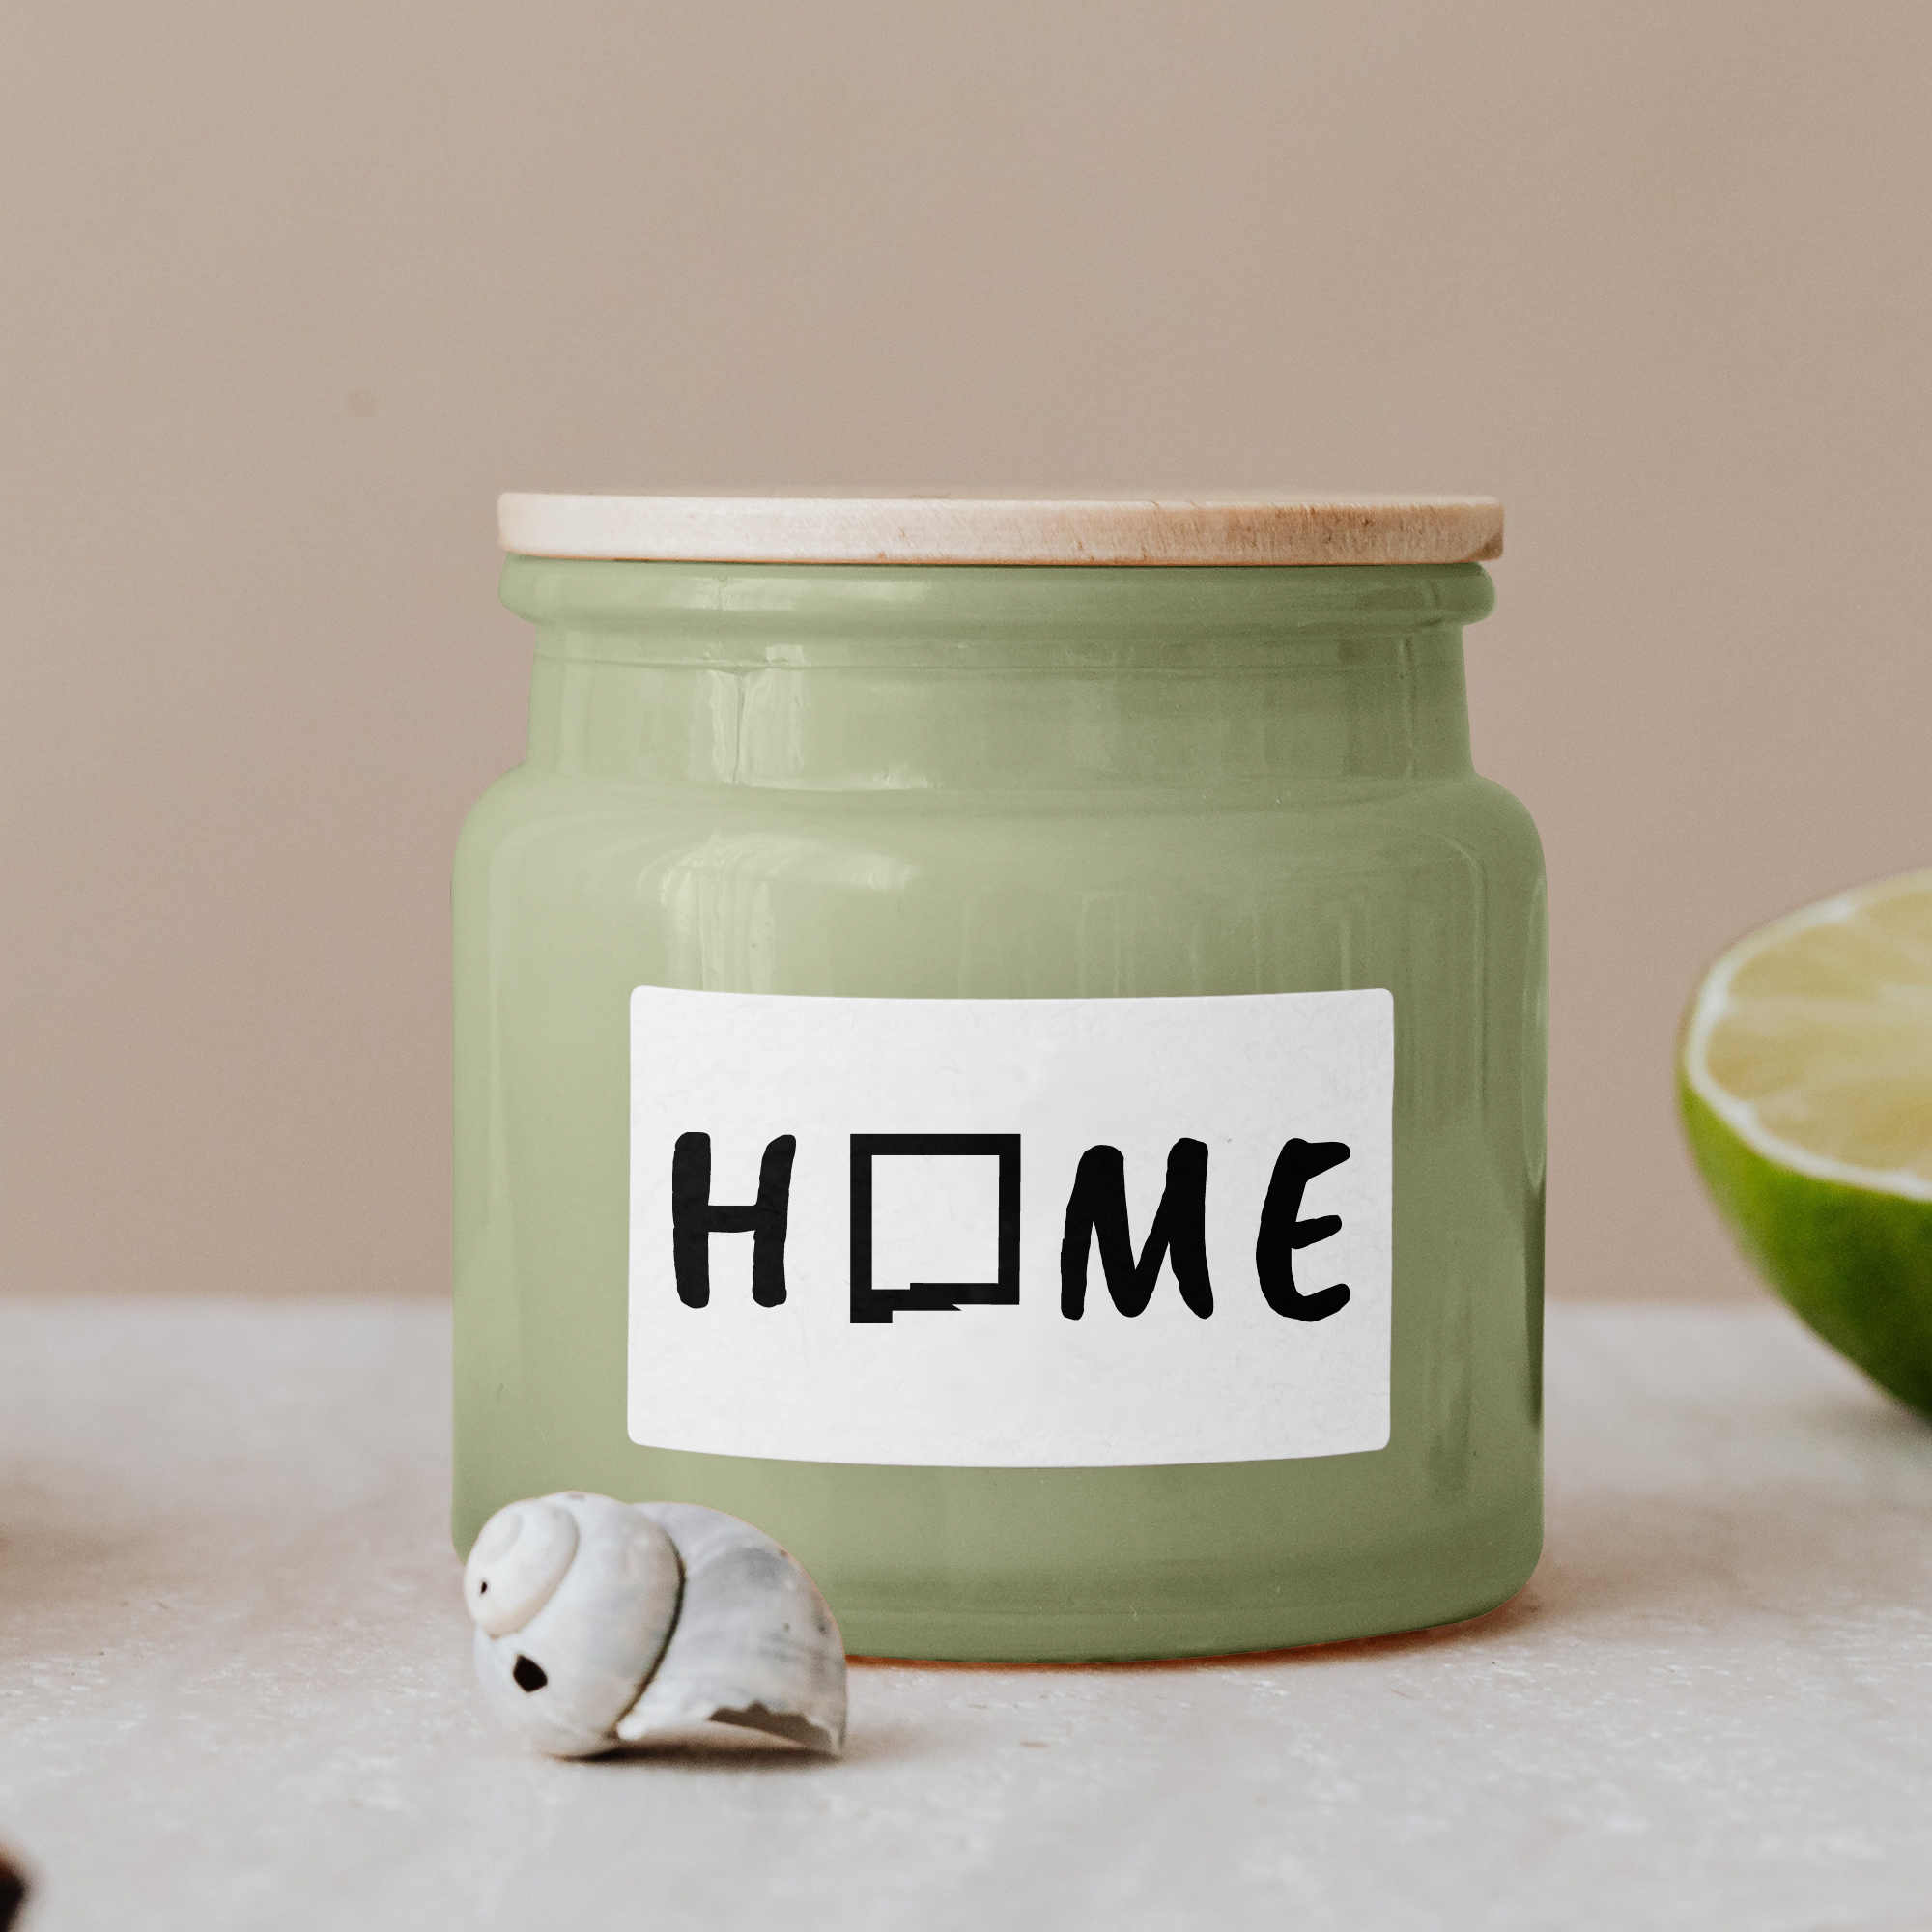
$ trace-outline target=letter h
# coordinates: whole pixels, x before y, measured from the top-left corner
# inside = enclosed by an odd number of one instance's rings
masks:
[[[710,1299],[709,1238],[714,1234],[750,1232],[753,1236],[753,1299],[761,1307],[779,1306],[786,1300],[784,1259],[790,1182],[797,1139],[789,1134],[773,1139],[764,1150],[755,1203],[749,1205],[713,1204],[710,1199],[712,1157],[711,1136],[690,1131],[678,1137],[673,1151],[671,1184],[674,1271],[678,1296],[687,1307],[705,1307]]]

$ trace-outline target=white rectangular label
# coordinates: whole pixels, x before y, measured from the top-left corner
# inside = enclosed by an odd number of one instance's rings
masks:
[[[908,1000],[754,995],[637,987],[632,999],[629,1434],[640,1445],[738,1456],[882,1464],[1046,1467],[1267,1460],[1375,1451],[1388,1442],[1394,1001],[1386,990],[1161,999]]]

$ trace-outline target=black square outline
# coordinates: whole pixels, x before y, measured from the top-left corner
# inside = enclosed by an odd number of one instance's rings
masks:
[[[1020,1280],[1021,1136],[1017,1134],[855,1134],[851,1136],[850,1320],[854,1324],[890,1323],[895,1312],[955,1312],[964,1305],[1018,1305]],[[872,1162],[877,1155],[990,1155],[998,1158],[998,1280],[991,1283],[913,1283],[901,1290],[875,1290],[872,1286]]]

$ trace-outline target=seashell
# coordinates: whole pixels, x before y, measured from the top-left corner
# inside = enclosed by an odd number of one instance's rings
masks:
[[[516,1503],[497,1513],[479,1533],[465,1571],[465,1592],[469,1613],[480,1629],[494,1637],[521,1629],[548,1602],[569,1566],[579,1542],[576,1519],[561,1502],[547,1498]]]
[[[513,1630],[494,1634],[479,1621],[472,1643],[475,1666],[490,1703],[512,1726],[553,1756],[584,1756],[612,1748],[614,1723],[632,1705],[656,1665],[676,1619],[681,1587],[680,1560],[668,1535],[635,1508],[604,1497],[567,1492],[537,1503],[511,1505],[516,1512],[558,1507],[573,1519],[574,1537],[548,1540],[554,1570],[525,1585],[528,1595],[542,1594],[541,1606]],[[489,1537],[495,1518],[473,1548],[464,1583],[473,1617],[494,1593],[496,1562],[514,1558],[524,1531],[510,1541]]]
[[[846,1710],[845,1660],[838,1627],[810,1576],[781,1546],[748,1523],[719,1511],[675,1502],[633,1505],[577,1492],[511,1504],[485,1523],[465,1569],[465,1600],[476,1627],[472,1654],[487,1698],[510,1725],[551,1755],[584,1756],[714,1723],[760,1733],[835,1755],[842,1748]]]
[[[842,1639],[829,1606],[808,1574],[781,1546],[749,1523],[721,1512],[688,1504],[653,1503],[637,1507],[669,1535],[685,1567],[683,1604],[662,1662],[636,1703],[617,1723],[617,1737],[629,1743],[708,1721],[760,1731],[831,1755],[842,1750],[846,1718],[846,1670]]]

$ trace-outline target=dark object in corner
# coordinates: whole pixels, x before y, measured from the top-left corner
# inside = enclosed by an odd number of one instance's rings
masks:
[[[4,1856],[0,1856],[0,1932],[4,1932],[13,1922],[27,1894],[27,1886],[25,1880]]]

